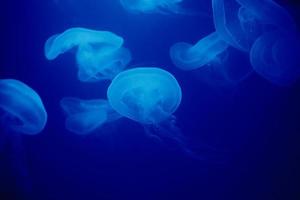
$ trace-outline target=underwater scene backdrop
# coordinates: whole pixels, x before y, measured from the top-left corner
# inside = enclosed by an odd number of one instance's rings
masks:
[[[258,200],[299,200],[300,196],[300,40],[299,32],[300,13],[300,1],[288,0],[86,0],[4,1],[0,5],[1,18],[0,111],[0,200],[18,199],[39,200],[114,200],[118,199],[169,200],[225,200],[229,199]]]

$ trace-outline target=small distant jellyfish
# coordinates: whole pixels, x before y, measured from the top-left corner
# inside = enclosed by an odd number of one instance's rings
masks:
[[[121,5],[127,10],[130,12],[137,13],[172,13],[176,14],[180,13],[184,13],[183,9],[181,8],[179,4],[184,0],[120,0]]]
[[[124,69],[131,60],[131,55],[129,50],[123,47],[124,40],[120,36],[108,31],[99,31],[82,28],[70,28],[62,33],[51,36],[45,43],[45,55],[48,60],[56,59],[59,55],[71,50],[71,49],[76,48],[76,59],[78,67],[78,80],[85,82],[92,82],[107,79],[111,79],[118,73]]]
[[[210,63],[215,60],[228,48],[228,44],[222,40],[217,32],[215,32],[201,39],[194,45],[182,42],[174,44],[170,49],[170,56],[175,66],[183,70],[193,70],[204,66]]]
[[[290,33],[278,31],[272,31],[264,34],[256,40],[250,52],[250,60],[254,70],[261,76],[272,83],[282,86],[292,85],[300,76],[300,38],[294,32]]]
[[[216,30],[222,39],[232,46],[240,50],[248,52],[256,38],[261,34],[261,26],[254,16],[251,9],[245,6],[241,6],[236,0],[213,0],[212,2],[214,23]]]
[[[104,124],[119,119],[121,116],[114,111],[110,106],[107,100],[101,99],[85,100],[77,98],[71,97],[65,97],[59,102],[64,112],[66,113],[67,117],[65,124],[66,129],[70,131],[79,135],[86,135],[92,133],[96,130],[100,128]]]
[[[274,1],[272,0],[236,0],[237,2],[245,8],[251,11],[253,15],[258,20],[262,23],[272,25],[276,27],[277,29],[281,29],[281,31],[288,30],[295,30],[295,23],[293,19],[286,9],[285,9]]]
[[[40,133],[44,128],[46,124],[47,120],[47,114],[42,101],[38,94],[31,88],[25,84],[20,81],[13,79],[0,79],[0,108],[1,112],[0,121],[2,126],[4,130],[30,135],[34,135]]]

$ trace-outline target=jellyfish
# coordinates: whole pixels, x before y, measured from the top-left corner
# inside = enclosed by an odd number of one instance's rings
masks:
[[[255,40],[261,33],[261,26],[259,22],[253,16],[252,9],[245,6],[243,7],[235,0],[226,0],[228,1],[220,0],[213,0],[212,2],[214,23],[216,30],[222,39],[232,46],[240,50],[245,51],[249,51],[252,45]]]
[[[228,45],[225,41],[222,40],[217,32],[214,32],[198,41],[194,46],[190,44],[181,42],[174,44],[170,49],[170,56],[175,66],[183,70],[191,70],[199,68],[210,63],[215,60],[227,49]]]
[[[239,4],[251,11],[253,15],[256,18],[261,22],[265,24],[273,25],[274,26],[282,31],[287,30],[295,30],[295,23],[293,19],[289,13],[282,7],[274,1],[272,0],[236,0]]]
[[[22,82],[14,79],[0,79],[0,129],[1,127],[0,136],[0,153],[5,152],[6,157],[1,159],[5,159],[1,165],[7,167],[13,175],[12,181],[15,185],[11,187],[18,189],[18,195],[27,196],[31,191],[31,183],[26,165],[26,160],[22,143],[21,134],[30,135],[35,135],[41,132],[45,127],[47,120],[47,114],[42,101],[38,94],[31,88]],[[5,185],[9,187],[11,186]]]
[[[257,39],[252,48],[250,52],[250,60],[254,70],[261,76],[272,83],[282,86],[290,85],[298,79],[300,75],[300,63],[299,59],[300,55],[300,39],[298,35],[293,32],[288,34],[284,32],[278,30],[276,31],[267,32]]]
[[[180,13],[184,13],[183,9],[181,8],[179,4],[184,0],[120,0],[121,5],[127,10],[134,13],[173,13],[175,14]]]
[[[92,82],[107,79],[111,79],[118,73],[124,69],[131,60],[131,55],[128,49],[127,49],[122,46],[124,42],[123,38],[109,31],[99,31],[82,28],[70,28],[62,33],[53,35],[46,41],[44,51],[45,49],[45,55],[48,60],[52,60],[58,57],[59,55],[76,48],[76,58],[78,69],[78,80],[85,82]]]
[[[0,79],[0,108],[1,112],[0,121],[3,129],[11,131],[30,135],[34,135],[40,133],[44,128],[46,124],[47,120],[47,114],[42,101],[38,94],[31,88],[25,84],[20,81],[13,79]]]
[[[123,70],[131,60],[131,55],[128,49],[122,47],[117,49],[113,48],[110,46],[104,46],[96,50],[89,46],[83,46],[78,48],[78,51],[76,57],[78,65],[79,70],[78,71],[78,76],[79,80],[86,82],[93,82],[106,79],[111,80],[117,74]]]
[[[84,100],[82,99],[71,97],[65,97],[59,102],[64,112],[66,113],[67,117],[65,124],[66,129],[76,134],[82,135],[86,135],[92,133],[96,130],[100,128],[104,124],[119,119],[121,116],[112,109],[109,104],[107,100],[101,99]]]
[[[169,118],[177,109],[180,104],[182,95],[180,87],[174,76],[164,70],[157,68],[152,68],[135,68],[123,71],[114,78],[108,89],[107,94],[108,100],[113,109],[117,111],[121,115],[138,122],[142,124],[157,124]]]
[[[155,138],[156,141],[169,141],[173,142],[188,155],[193,156],[192,151],[187,146],[185,138],[177,127],[176,124],[176,118],[173,113],[178,109],[181,102],[182,94],[180,86],[175,77],[168,72],[162,69],[154,67],[138,67],[121,72],[113,79],[107,91],[107,97],[110,104],[113,109],[122,116],[137,122],[143,126],[146,134],[151,138]]]

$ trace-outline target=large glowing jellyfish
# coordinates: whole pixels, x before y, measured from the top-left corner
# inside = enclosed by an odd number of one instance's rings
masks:
[[[103,99],[85,100],[80,99],[71,97],[68,97],[61,99],[60,104],[62,108],[67,115],[67,118],[65,123],[66,129],[74,133],[84,135],[91,133],[102,126],[103,124],[116,120],[121,117],[121,116],[114,111],[112,109],[107,101]]]
[[[216,59],[227,49],[228,45],[225,41],[222,40],[217,32],[214,32],[198,41],[194,46],[190,44],[181,42],[173,45],[170,49],[170,56],[175,66],[183,70],[191,70],[199,68],[210,63]]]
[[[182,9],[179,4],[184,0],[120,0],[121,5],[127,10],[134,13],[184,13],[183,9]]]
[[[256,38],[260,35],[261,31],[261,26],[254,16],[251,9],[245,6],[241,6],[236,0],[212,0],[214,22],[216,30],[222,39],[232,46],[243,51],[249,51],[252,45]]]
[[[58,56],[76,47],[76,59],[79,70],[78,71],[78,78],[82,81],[97,81],[105,79],[111,79],[118,73],[124,69],[131,60],[131,55],[129,51],[122,46],[124,42],[123,38],[109,31],[98,31],[82,28],[70,28],[62,33],[51,36],[45,43],[45,55],[48,60],[53,60]]]
[[[31,88],[25,84],[17,80],[11,79],[2,79],[0,82],[0,108],[1,112],[0,121],[4,129],[15,132],[32,135],[40,133],[44,128],[47,121],[47,114],[44,107],[43,103],[38,94]]]
[[[245,8],[251,11],[252,15],[256,18],[261,22],[265,24],[268,24],[276,26],[276,28],[281,29],[282,31],[286,30],[290,30],[295,28],[295,24],[293,19],[289,13],[282,7],[274,1],[272,0],[235,0]]]
[[[280,85],[287,85],[291,84],[299,78],[300,74],[300,41],[299,37],[294,33],[289,33],[278,31],[272,31],[264,34],[258,38],[252,47],[250,54],[250,59],[254,70],[260,75],[269,81],[275,84]]]
[[[135,68],[129,70],[123,71],[114,78],[108,89],[107,94],[110,105],[121,115],[143,124],[158,124],[163,121],[168,119],[177,109],[181,101],[181,90],[179,85],[175,78],[171,74],[164,70],[157,68]]]
[[[45,127],[47,120],[47,115],[42,101],[38,94],[31,88],[22,82],[14,79],[0,79],[0,129],[1,127],[0,136],[0,153],[6,151],[7,157],[0,166],[7,166],[11,171],[12,175],[11,179],[14,183],[14,187],[18,192],[17,197],[19,194],[22,198],[28,195],[31,191],[31,183],[26,164],[26,160],[22,143],[21,134],[32,135],[40,133]]]
[[[107,93],[108,100],[112,108],[122,116],[129,118],[143,125],[147,135],[154,138],[173,141],[187,153],[191,155],[193,154],[186,146],[184,138],[175,124],[175,118],[173,114],[177,109],[181,102],[182,94],[180,86],[174,76],[162,69],[149,67],[149,68],[142,67],[140,68],[134,68],[122,72],[115,77],[109,87]]]

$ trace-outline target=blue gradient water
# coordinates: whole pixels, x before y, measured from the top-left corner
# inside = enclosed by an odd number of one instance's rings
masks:
[[[48,113],[48,121],[42,133],[32,136],[15,133],[4,134],[0,130],[0,199],[82,200],[86,199],[93,200],[141,199],[146,200],[231,200],[235,199],[252,200],[281,199],[298,200],[300,196],[300,166],[298,162],[300,155],[300,78],[294,80],[294,75],[284,77],[293,77],[293,83],[286,86],[279,85],[254,72],[249,57],[249,52],[241,51],[231,46],[208,65],[192,71],[185,71],[175,67],[169,55],[170,47],[178,42],[196,44],[199,40],[216,31],[213,18],[211,1],[185,0],[179,6],[188,13],[132,13],[123,8],[118,0],[56,0],[42,1],[34,0],[22,1],[1,1],[1,46],[0,79],[17,79],[28,85],[39,94]],[[103,80],[99,82],[81,82],[77,77],[77,64],[73,50],[51,61],[45,59],[44,46],[47,39],[54,34],[60,33],[72,27],[82,27],[90,29],[110,31],[124,38],[124,46],[130,50],[132,59],[128,68],[141,67],[160,67],[169,72],[177,79],[182,91],[182,99],[180,105],[174,114],[176,119],[175,135],[179,131],[185,137],[190,149],[197,153],[197,157],[189,156],[172,140],[161,141],[157,138],[148,136],[140,123],[124,118],[105,124],[92,134],[85,135],[75,134],[65,129],[66,116],[60,106],[61,99],[65,97],[74,97],[82,99],[106,99],[110,80]],[[277,1],[287,10],[297,23],[295,29],[299,30],[299,1]],[[270,23],[289,26],[285,22],[287,18],[263,18]],[[298,57],[298,51],[291,54]],[[289,64],[296,62],[289,60]]]

